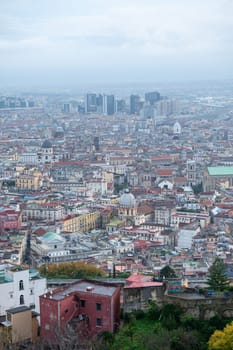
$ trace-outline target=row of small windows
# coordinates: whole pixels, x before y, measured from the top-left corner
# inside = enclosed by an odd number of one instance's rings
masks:
[[[102,310],[102,306],[101,303],[97,302],[96,305],[96,309],[97,311],[101,311]],[[80,307],[85,307],[86,305],[86,300],[80,300]]]

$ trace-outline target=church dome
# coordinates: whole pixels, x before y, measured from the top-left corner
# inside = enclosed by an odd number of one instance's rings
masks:
[[[52,148],[52,144],[49,140],[45,140],[42,145],[41,147],[44,148]]]
[[[135,198],[133,194],[128,191],[130,190],[125,190],[125,193],[122,195],[121,195],[119,203],[121,207],[132,208],[134,208],[136,206],[136,202]]]

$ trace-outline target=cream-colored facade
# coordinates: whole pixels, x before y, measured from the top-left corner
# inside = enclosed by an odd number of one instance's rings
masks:
[[[52,221],[61,220],[63,216],[63,208],[60,204],[56,203],[31,203],[30,205],[29,203],[25,209],[23,209],[23,216],[24,220],[43,220]]]
[[[86,232],[93,229],[97,228],[100,215],[100,211],[91,211],[93,212],[83,213],[76,216],[73,216],[64,220],[63,225],[63,231],[68,232]]]
[[[21,174],[16,178],[16,186],[19,190],[23,190],[36,191],[40,189],[42,185],[42,176],[40,172],[36,170],[28,173],[24,172]]]

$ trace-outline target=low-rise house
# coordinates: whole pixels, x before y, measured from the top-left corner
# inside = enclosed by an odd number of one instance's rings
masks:
[[[30,308],[26,306],[18,306],[20,307],[13,308],[6,310],[5,320],[0,322],[0,328],[1,340],[0,349],[3,350],[12,346],[20,346],[20,344],[26,344],[26,342],[33,343],[39,340],[39,324],[37,318],[39,314],[35,312]]]
[[[64,332],[67,326],[71,327],[78,334],[85,334],[86,337],[92,337],[103,331],[115,332],[118,328],[120,324],[120,287],[114,284],[90,280],[80,280],[69,285],[44,294],[40,296],[41,339],[51,344],[57,342],[56,334]]]
[[[149,306],[149,302],[152,301],[156,302],[157,304],[161,304],[164,292],[164,284],[161,282],[152,282],[152,276],[145,276],[137,274],[133,274],[126,280],[126,284],[123,289],[123,298],[124,304],[123,308],[125,313],[130,312],[137,310],[147,310]]]

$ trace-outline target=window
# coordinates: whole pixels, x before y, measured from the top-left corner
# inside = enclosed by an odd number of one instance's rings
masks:
[[[20,295],[20,305],[23,305],[24,303],[24,295]]]
[[[101,327],[102,325],[102,319],[100,318],[96,318],[96,326]]]
[[[97,311],[101,311],[101,303],[96,303],[96,309]]]
[[[19,283],[19,290],[24,290],[24,287],[23,280],[20,280]]]
[[[86,300],[80,300],[80,307],[85,307],[86,305]]]

